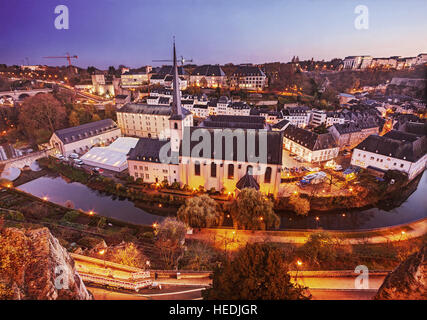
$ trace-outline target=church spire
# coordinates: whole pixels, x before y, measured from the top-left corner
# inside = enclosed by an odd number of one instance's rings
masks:
[[[174,38],[173,45],[173,95],[172,110],[172,114],[175,115],[182,116],[181,99],[179,81],[178,69],[176,55],[175,43],[175,39]]]

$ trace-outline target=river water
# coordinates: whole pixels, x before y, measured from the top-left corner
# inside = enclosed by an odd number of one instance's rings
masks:
[[[359,230],[391,226],[410,222],[427,217],[427,171],[425,171],[419,182],[416,190],[399,206],[388,211],[377,208],[358,210],[321,213],[317,215],[310,215],[306,217],[297,217],[293,214],[284,214],[281,218],[281,229],[314,229],[321,228],[327,230]],[[46,196],[51,201],[58,204],[64,205],[67,200],[71,201],[77,209],[88,211],[92,210],[101,215],[137,224],[150,224],[161,220],[165,217],[154,215],[134,206],[133,202],[106,195],[91,189],[84,185],[76,182],[70,183],[59,177],[44,176],[17,187],[20,189],[41,198]]]

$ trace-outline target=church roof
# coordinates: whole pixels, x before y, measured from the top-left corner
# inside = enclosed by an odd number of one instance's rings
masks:
[[[259,185],[253,176],[247,173],[236,183],[236,189],[237,187],[240,191],[241,190],[245,188],[252,188],[258,190],[259,190]]]
[[[223,137],[220,150],[216,150],[215,147],[216,134],[225,134],[222,129],[214,128],[209,128],[192,127],[183,129],[188,131],[184,131],[184,137],[192,137],[192,133],[196,130],[205,130],[201,133],[207,132],[207,135],[203,134],[195,142],[193,139],[189,139],[189,147],[181,141],[180,152],[182,156],[209,159],[240,161],[240,154],[238,159],[238,153],[241,147],[245,152],[242,156],[243,162],[253,162],[249,157],[260,157],[259,162],[262,163],[282,165],[282,148],[283,136],[282,131],[262,131],[262,134],[266,134],[266,141],[260,140],[261,136],[259,130],[251,130],[243,129],[239,130],[242,136],[237,137],[233,137],[232,141]],[[203,153],[203,149],[199,150],[199,154],[195,154],[191,151],[200,143],[204,143],[204,139],[208,139],[207,143],[210,147],[210,152],[207,156]],[[253,140],[254,142],[254,154],[247,154]],[[233,154],[226,154],[226,146],[230,146]],[[265,146],[267,155],[261,157],[260,153]]]

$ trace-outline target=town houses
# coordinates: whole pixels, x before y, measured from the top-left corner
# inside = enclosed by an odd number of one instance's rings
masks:
[[[339,148],[334,138],[331,133],[320,134],[301,128],[291,124],[288,124],[283,131],[283,147],[293,153],[297,155],[309,163],[313,163],[327,161],[333,159],[338,156]]]
[[[379,134],[379,128],[378,124],[373,121],[360,121],[356,122],[350,122],[339,124],[335,124],[331,126],[328,130],[334,138],[340,150],[350,150],[352,149],[369,136],[375,134]]]
[[[383,136],[371,135],[359,144],[353,151],[351,160],[351,164],[359,167],[385,171],[390,170],[398,170],[407,173],[410,180],[425,170],[427,158],[427,138],[424,124],[415,127],[421,127],[422,133],[416,133],[394,130],[387,133]]]
[[[195,86],[199,87],[208,88],[227,87],[227,79],[226,75],[222,69],[219,65],[203,65],[195,68],[191,74],[189,80],[190,78],[189,84]]]
[[[73,127],[55,131],[51,137],[49,142],[55,153],[60,154],[64,156],[68,156],[73,153],[76,154],[84,154],[91,148],[97,145],[101,146],[110,144],[111,143],[122,135],[121,130],[113,120],[109,119],[105,119]]]
[[[263,90],[267,83],[267,78],[265,74],[259,67],[251,65],[239,65],[233,73],[230,78],[230,85],[232,88],[236,88],[252,90]]]

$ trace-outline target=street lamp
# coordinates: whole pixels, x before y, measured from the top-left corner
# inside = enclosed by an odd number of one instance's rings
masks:
[[[102,255],[104,266],[104,268],[106,268],[105,255],[104,257],[105,251],[105,249],[101,249],[101,251],[100,249],[98,253],[101,257]]]
[[[301,260],[297,260],[296,265],[296,269],[297,269],[296,271],[295,282],[297,282],[298,273],[299,269],[298,267],[302,266],[302,264],[303,264]]]

